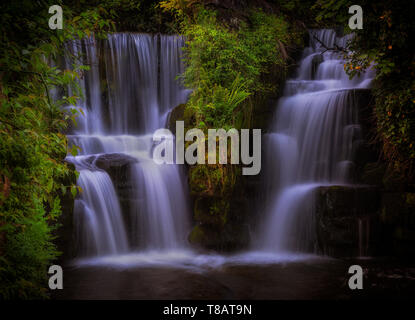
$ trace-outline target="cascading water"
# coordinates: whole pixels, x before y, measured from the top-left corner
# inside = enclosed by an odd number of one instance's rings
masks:
[[[266,137],[266,162],[263,168],[266,179],[264,183],[265,189],[264,209],[266,216],[261,235],[256,244],[256,249],[275,252],[298,251],[313,251],[315,243],[315,231],[313,205],[314,198],[313,191],[317,186],[350,183],[350,173],[353,169],[353,159],[354,151],[359,139],[360,130],[354,89],[368,87],[373,76],[372,70],[350,81],[343,67],[344,62],[339,53],[325,50],[332,47],[336,44],[343,48],[350,36],[339,38],[333,30],[310,30],[310,45],[304,50],[301,62],[295,78],[287,81],[284,96],[279,101],[275,119],[271,132]]]
[[[180,168],[175,165],[158,165],[153,162],[151,155],[153,146],[152,135],[154,130],[165,126],[168,113],[175,106],[186,101],[188,92],[181,87],[175,77],[183,71],[180,55],[184,41],[182,37],[125,33],[110,35],[106,41],[97,42],[92,39],[71,42],[66,49],[73,53],[81,53],[82,64],[90,65],[90,70],[79,83],[86,97],[70,108],[82,109],[83,116],[78,116],[78,124],[68,136],[70,144],[81,148],[78,156],[67,155],[67,159],[74,164],[80,173],[78,183],[82,190],[75,202],[74,217],[80,256],[99,256],[126,253],[136,249],[141,250],[157,249],[164,250],[184,247],[188,229],[188,214],[186,190]],[[107,172],[111,159],[127,165],[125,175],[130,187],[123,194],[123,205],[113,177]],[[67,68],[71,66],[72,61],[66,60]]]
[[[83,53],[83,59],[92,68],[80,83],[86,98],[70,108],[82,109],[85,116],[79,117],[78,124],[68,136],[70,143],[80,147],[80,155],[75,157],[68,155],[68,160],[74,163],[80,173],[78,183],[83,190],[76,200],[74,214],[80,255],[105,257],[99,263],[118,265],[140,263],[168,263],[174,261],[188,265],[219,264],[229,261],[252,262],[290,260],[299,258],[291,255],[268,256],[268,252],[313,251],[315,236],[313,228],[313,191],[317,186],[350,183],[350,173],[353,169],[353,154],[360,135],[354,89],[368,87],[373,74],[369,72],[351,81],[343,70],[343,62],[339,54],[325,50],[312,36],[317,36],[328,48],[336,44],[344,46],[348,38],[338,38],[332,30],[310,31],[310,46],[305,49],[296,78],[287,81],[284,97],[280,99],[273,129],[266,137],[266,160],[263,170],[265,174],[264,190],[266,218],[259,238],[253,251],[232,257],[197,255],[190,251],[176,250],[186,248],[189,215],[186,188],[180,168],[175,165],[156,165],[151,156],[153,146],[152,131],[164,126],[171,108],[186,101],[188,93],[175,78],[183,69],[180,57],[183,39],[175,36],[156,36],[137,34],[114,34],[105,41],[97,43],[91,39],[72,43],[68,50]],[[104,162],[114,159],[123,165],[130,186],[119,185]],[[131,256],[125,261],[120,253],[153,251],[151,260],[142,254]],[[117,259],[108,258],[112,253]]]

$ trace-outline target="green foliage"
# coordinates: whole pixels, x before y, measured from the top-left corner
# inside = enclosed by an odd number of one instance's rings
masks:
[[[71,8],[64,6],[64,30],[51,30],[48,26],[49,15],[48,10],[50,5],[57,4],[61,1],[17,1],[1,5],[1,27],[0,44],[2,48],[2,54],[0,58],[0,257],[0,298],[42,298],[47,296],[46,285],[47,268],[59,254],[53,243],[53,231],[57,226],[57,220],[61,213],[60,196],[74,189],[73,172],[63,160],[67,153],[67,141],[63,131],[67,125],[69,118],[74,118],[77,114],[65,115],[61,109],[62,105],[73,104],[79,96],[79,92],[56,101],[51,98],[50,91],[54,88],[72,86],[87,68],[75,65],[73,70],[62,70],[49,64],[48,59],[56,59],[62,55],[63,43],[72,39],[93,36],[102,36],[113,28],[113,22],[100,16],[101,6],[75,14]]]
[[[237,30],[231,28],[218,21],[214,11],[199,8],[196,16],[183,20],[182,28],[187,40],[184,56],[187,68],[182,78],[185,85],[193,90],[188,103],[188,108],[194,110],[196,117],[196,125],[202,128],[212,127],[217,128],[228,128],[236,125],[235,120],[243,108],[237,107],[243,105],[247,98],[256,94],[267,94],[276,90],[276,84],[264,81],[264,77],[271,72],[273,67],[278,67],[280,72],[285,73],[285,63],[282,57],[280,46],[289,42],[288,25],[282,18],[259,11],[250,11],[249,22],[241,21]]]
[[[219,85],[215,84],[211,87],[204,82],[202,84],[203,88],[200,88],[204,94],[199,96],[197,102],[194,97],[191,101],[195,102],[196,108],[202,115],[198,126],[202,128],[207,128],[207,125],[215,124],[215,128],[222,128],[229,129],[233,124],[233,117],[235,109],[251,94],[245,90],[239,76],[232,82],[230,90]]]
[[[315,14],[315,18],[317,22],[321,25],[327,24],[330,26],[336,26],[341,25],[347,26],[348,20],[350,16],[348,12],[348,8],[352,5],[357,4],[350,0],[317,0],[311,8]],[[362,3],[357,3],[360,5]]]
[[[154,33],[158,32],[167,33],[174,33],[177,28],[176,23],[172,15],[164,11],[160,7],[160,0],[104,0],[67,0],[64,4],[73,10],[75,15],[81,15],[82,13],[91,11],[99,8],[98,12],[103,20],[98,22],[98,27],[104,27],[105,21],[112,21],[115,29],[120,32],[141,32]]]

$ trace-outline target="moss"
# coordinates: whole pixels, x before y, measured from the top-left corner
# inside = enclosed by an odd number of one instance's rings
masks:
[[[196,225],[192,230],[188,238],[189,242],[192,244],[200,244],[204,242],[205,235],[204,234],[203,230],[200,225]]]
[[[226,219],[229,209],[229,204],[222,199],[213,197],[205,198],[200,198],[195,199],[194,213],[194,217],[197,222],[214,227],[218,230],[222,229],[226,223],[227,219]]]
[[[197,196],[209,196],[226,197],[232,194],[235,185],[238,177],[241,171],[239,166],[233,165],[211,164],[213,165],[194,165],[189,168],[189,185],[191,194]]]
[[[185,125],[185,127],[189,126],[189,119],[185,120],[184,114],[186,108],[186,104],[179,104],[179,105],[172,109],[172,110],[169,115],[168,124],[168,129],[175,134],[176,126],[176,122],[179,121],[184,121]]]

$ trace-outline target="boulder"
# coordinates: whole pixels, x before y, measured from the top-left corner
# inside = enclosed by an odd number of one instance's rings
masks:
[[[130,167],[139,161],[137,159],[128,155],[119,153],[112,153],[110,154],[105,154],[97,156],[94,162],[95,166],[107,172],[110,176],[119,197],[122,198],[129,197],[130,190],[133,187],[130,180]]]
[[[105,154],[97,156],[95,163],[96,166],[106,171],[110,171],[119,169],[120,168],[124,168],[129,165],[137,162],[139,161],[135,158],[126,154],[118,153],[112,153],[108,154]]]
[[[108,154],[99,155],[94,161],[95,166],[107,172],[112,180],[115,189],[117,193],[120,205],[130,242],[132,242],[133,233],[131,228],[133,224],[132,220],[132,213],[136,214],[135,209],[140,199],[137,199],[138,193],[136,189],[136,184],[133,185],[130,175],[131,166],[137,163],[137,159],[126,154],[112,153]]]
[[[316,204],[316,211],[320,217],[324,218],[347,217],[354,217],[376,215],[380,206],[381,195],[378,187],[374,186],[363,186],[351,185],[349,186],[322,186],[317,189]]]
[[[193,204],[194,218],[196,225],[193,229],[189,237],[189,241],[193,244],[208,249],[219,251],[228,251],[237,250],[247,246],[249,242],[248,216],[252,213],[249,206],[249,196],[244,192],[245,188],[245,184],[242,178],[237,177],[238,168],[227,165],[213,165],[209,166],[193,166],[189,168],[189,179],[190,193],[193,199]]]

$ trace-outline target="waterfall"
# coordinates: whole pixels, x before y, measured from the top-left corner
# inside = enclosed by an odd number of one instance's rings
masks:
[[[342,55],[336,52],[327,51],[315,37],[328,47],[332,47],[336,44],[344,47],[351,36],[338,37],[333,30],[311,30],[309,47],[305,48],[295,77],[286,82],[284,96],[279,100],[275,117],[270,133],[266,135],[266,156],[264,169],[264,210],[265,220],[261,228],[261,235],[255,245],[257,249],[274,252],[295,251],[313,251],[316,239],[313,208],[314,198],[313,192],[319,185],[339,185],[353,183],[350,179],[353,168],[354,151],[360,138],[360,127],[358,123],[357,103],[354,88],[367,88],[374,75],[372,70],[350,81],[344,70]]]
[[[79,100],[76,106],[68,106],[67,109],[77,109],[81,114],[68,134],[69,145],[81,148],[77,156],[68,155],[67,160],[75,165],[80,174],[77,182],[82,191],[75,200],[74,217],[78,254],[86,257],[122,254],[138,250],[143,251],[152,249],[165,250],[185,247],[189,216],[186,186],[181,168],[175,165],[158,165],[153,162],[151,153],[154,146],[152,139],[152,131],[165,126],[169,111],[177,105],[186,101],[189,92],[183,88],[176,78],[183,70],[181,55],[184,39],[178,36],[120,33],[107,36],[107,40],[88,39],[73,41],[67,45],[67,51],[78,56],[82,64],[88,65],[90,69],[79,82],[85,98]],[[66,58],[66,68],[72,68],[72,58]]]

